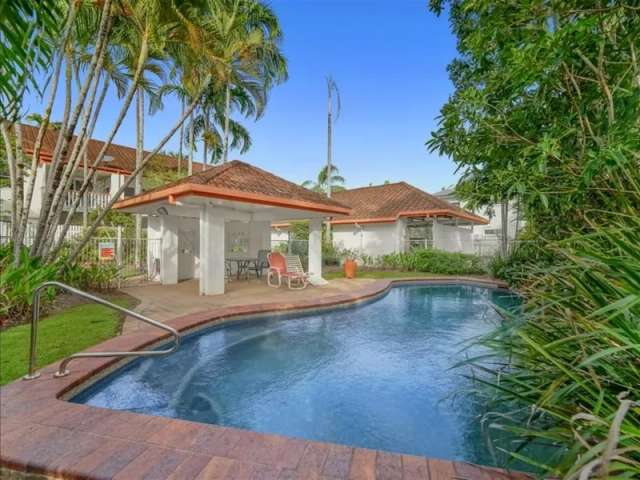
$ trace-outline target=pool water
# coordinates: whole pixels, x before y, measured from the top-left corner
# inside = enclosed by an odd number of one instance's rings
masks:
[[[279,316],[219,325],[188,337],[177,352],[168,356],[136,360],[77,395],[72,401],[100,407],[157,415],[376,449],[485,464],[497,464],[489,453],[479,420],[482,411],[468,391],[472,384],[464,375],[469,369],[451,368],[467,356],[482,353],[479,346],[464,350],[465,341],[488,332],[502,320],[491,302],[508,308],[518,301],[506,291],[463,285],[412,285],[395,287],[380,299],[358,306],[309,315]]]

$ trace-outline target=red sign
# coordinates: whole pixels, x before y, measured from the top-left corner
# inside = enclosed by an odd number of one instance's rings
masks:
[[[110,242],[99,242],[99,259],[102,261],[109,261],[115,259],[115,253],[114,242],[108,241]]]

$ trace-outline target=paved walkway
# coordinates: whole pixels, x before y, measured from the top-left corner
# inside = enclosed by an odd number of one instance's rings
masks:
[[[250,304],[278,302],[289,303],[297,302],[301,300],[320,299],[338,294],[354,292],[376,280],[370,279],[337,279],[329,281],[328,285],[318,287],[310,286],[303,290],[290,290],[284,286],[278,289],[267,286],[266,280],[253,279],[228,282],[226,286],[226,293],[222,295],[208,296],[201,296],[198,292],[198,280],[190,280],[181,282],[175,285],[149,285],[132,287],[121,289],[126,293],[140,300],[140,304],[134,309],[138,312],[155,320],[165,321],[188,314],[227,307]],[[134,319],[127,319],[123,328],[123,333],[127,333],[141,328],[142,323]]]

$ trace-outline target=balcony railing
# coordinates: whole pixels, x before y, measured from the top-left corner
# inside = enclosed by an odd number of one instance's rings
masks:
[[[110,199],[110,193],[94,192],[87,191],[84,195],[84,199],[87,203],[88,210],[102,209],[107,205]],[[66,210],[70,209],[78,197],[79,193],[75,191],[68,191],[66,197],[64,207]],[[82,211],[83,207],[83,204],[81,200],[77,211]]]

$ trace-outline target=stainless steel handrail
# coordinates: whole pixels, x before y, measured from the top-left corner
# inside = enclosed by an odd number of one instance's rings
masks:
[[[48,281],[38,286],[34,292],[33,297],[31,331],[29,363],[28,374],[23,377],[24,381],[39,378],[40,373],[35,370],[38,322],[40,317],[40,298],[42,290],[48,287],[56,287],[110,308],[168,332],[174,337],[173,345],[169,348],[162,350],[151,350],[116,352],[97,352],[77,353],[63,359],[53,377],[64,377],[70,373],[66,368],[70,361],[76,358],[117,357],[138,356],[142,357],[164,355],[174,352],[180,345],[181,337],[177,330],[164,324],[90,294],[57,281]]]

